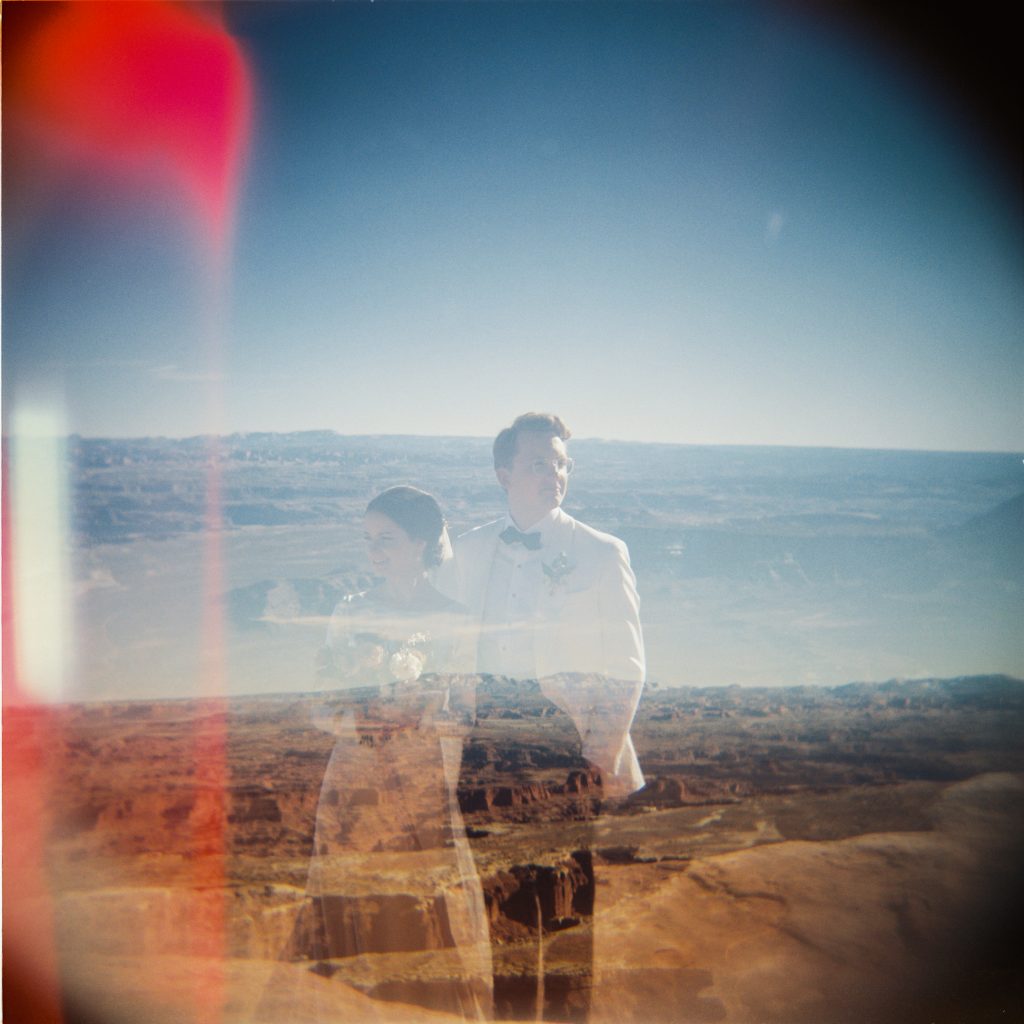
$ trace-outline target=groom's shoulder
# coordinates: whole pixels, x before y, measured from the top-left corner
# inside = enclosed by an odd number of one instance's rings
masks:
[[[577,540],[577,544],[594,553],[609,556],[625,557],[628,561],[628,549],[626,543],[614,535],[601,531],[582,522],[566,515],[566,519],[571,521]]]
[[[471,529],[457,536],[453,544],[456,550],[463,549],[471,549],[483,544],[493,541],[503,528],[504,518],[500,517],[494,520]]]

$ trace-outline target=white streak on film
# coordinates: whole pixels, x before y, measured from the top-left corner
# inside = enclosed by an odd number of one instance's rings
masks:
[[[13,588],[15,641],[19,680],[25,693],[42,701],[59,701],[65,696],[69,665],[69,653],[73,648],[73,627],[70,597],[71,591],[68,488],[63,417],[57,410],[39,407],[23,407],[15,411],[12,421],[11,454]]]

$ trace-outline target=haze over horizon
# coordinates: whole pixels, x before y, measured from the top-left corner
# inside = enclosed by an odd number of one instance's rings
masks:
[[[246,58],[254,92],[252,130],[222,292],[194,213],[153,161],[139,179],[98,179],[70,163],[55,170],[33,147],[35,135],[15,137],[18,91],[5,88],[5,165],[20,159],[4,188],[4,405],[48,409],[61,430],[98,438],[331,429],[342,435],[490,436],[526,408],[554,409],[578,436],[661,443],[1024,452],[1023,234],[1015,196],[977,135],[925,68],[823,18],[771,5],[625,4],[226,4],[224,21]],[[4,56],[16,55],[43,11],[5,10]],[[211,331],[223,352],[210,356]]]
[[[805,444],[793,443],[775,444],[763,441],[747,442],[697,442],[649,440],[637,438],[590,435],[582,435],[574,431],[569,443],[587,442],[668,446],[674,447],[743,448],[799,448],[850,451],[880,451],[949,454],[1019,454],[1024,452],[1024,447],[999,449],[897,447],[892,445],[868,447],[850,444]],[[464,433],[438,434],[431,433],[359,432],[346,433],[327,427],[309,427],[288,431],[271,431],[260,429],[238,430],[216,435],[205,433],[181,434],[97,435],[74,432],[62,436],[68,439],[77,438],[90,441],[107,440],[121,442],[156,440],[184,441],[213,437],[224,439],[249,435],[276,434],[332,434],[344,439],[359,438],[395,439],[404,437],[473,440],[488,444],[493,443],[493,435]]]
[[[884,452],[817,449],[617,444],[583,439],[573,450],[577,465],[564,505],[569,513],[627,543],[640,594],[649,679],[664,685],[837,685],[852,681],[1024,673],[1022,637],[1021,459],[1015,454]],[[366,502],[394,484],[415,483],[438,497],[453,536],[494,519],[503,511],[503,494],[491,469],[490,439],[358,438],[302,433],[241,436],[225,443],[219,481],[222,561],[217,587],[226,617],[227,693],[305,691],[314,686],[313,657],[336,601],[371,585],[362,528]],[[86,700],[200,692],[195,670],[208,546],[209,448],[201,441],[81,441],[68,445],[75,480],[71,510],[76,668],[65,689]],[[52,601],[39,616],[42,651],[52,651]]]

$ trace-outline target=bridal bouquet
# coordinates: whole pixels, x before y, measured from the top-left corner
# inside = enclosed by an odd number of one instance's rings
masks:
[[[392,677],[399,682],[412,682],[418,679],[422,674],[428,661],[431,643],[430,635],[419,631],[408,638],[391,654],[388,665]]]

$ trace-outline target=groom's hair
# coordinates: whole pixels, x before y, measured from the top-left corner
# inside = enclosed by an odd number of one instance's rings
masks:
[[[571,437],[571,432],[562,419],[556,415],[547,413],[528,412],[517,417],[510,426],[502,430],[496,437],[493,447],[494,466],[496,470],[500,468],[511,468],[518,448],[518,441],[520,434],[525,432],[557,437],[564,441]]]

